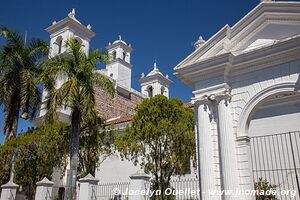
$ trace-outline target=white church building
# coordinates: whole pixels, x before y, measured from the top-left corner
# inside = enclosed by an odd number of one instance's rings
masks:
[[[201,190],[200,200],[213,200],[254,199],[254,196],[241,194],[235,195],[210,195],[209,191],[227,190],[232,191],[254,189],[254,183],[261,178],[276,186],[278,190],[295,190],[297,194],[294,199],[299,200],[300,154],[300,8],[300,2],[285,2],[266,0],[262,0],[257,6],[233,26],[226,25],[214,35],[206,41],[201,37],[195,44],[195,50],[174,68],[174,74],[185,84],[192,88],[193,92],[192,102],[195,111],[197,144],[197,169],[192,168],[186,178],[195,179]],[[141,75],[140,82],[141,92],[134,90],[131,85],[133,67],[131,63],[132,47],[120,37],[115,41],[108,44],[107,49],[110,56],[110,63],[98,72],[105,75],[116,83],[117,96],[111,100],[101,91],[96,92],[96,99],[99,106],[98,112],[103,115],[108,123],[121,130],[131,121],[134,114],[134,108],[145,98],[150,98],[157,94],[161,94],[169,97],[169,87],[172,82],[168,76],[161,73],[155,63],[150,73]],[[82,45],[83,50],[88,54],[90,41],[95,35],[90,25],[86,26],[77,21],[74,9],[66,18],[54,23],[45,30],[50,34],[50,58],[65,51],[63,44],[69,37],[75,37]],[[108,157],[100,164],[95,173],[96,178],[102,183],[129,182],[129,176],[139,170],[139,166],[134,166],[130,161],[122,161],[117,153]],[[61,120],[68,121],[70,110],[62,109],[59,116]],[[46,112],[42,106],[39,118],[35,119],[34,123],[39,124]],[[65,180],[54,181],[57,187],[62,187],[66,184]],[[57,87],[64,83],[64,77],[60,77],[57,81]],[[293,199],[289,196],[278,195],[279,199]],[[43,96],[47,95],[45,90]]]
[[[300,171],[300,75],[300,2],[286,2],[263,0],[255,8],[233,26],[226,25],[214,35],[206,41],[201,38],[195,43],[195,50],[174,68],[175,74],[182,82],[193,89],[193,99],[196,121],[199,182],[202,193],[201,200],[211,200],[254,199],[254,196],[246,195],[210,195],[209,190],[226,190],[231,191],[254,189],[254,183],[261,178],[276,186],[277,191],[292,190],[296,191],[295,197],[280,195],[276,196],[281,199],[300,199],[299,179]]]

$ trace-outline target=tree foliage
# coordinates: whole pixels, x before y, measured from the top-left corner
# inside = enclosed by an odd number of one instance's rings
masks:
[[[115,144],[117,149],[121,152],[121,156],[132,161],[136,164],[140,164],[144,169],[146,173],[151,173],[154,177],[152,181],[152,189],[164,191],[168,187],[170,186],[170,180],[172,175],[181,175],[185,173],[186,169],[190,167],[190,159],[195,157],[195,153],[196,149],[195,144],[195,136],[193,131],[194,127],[194,120],[193,111],[182,106],[183,105],[181,101],[176,99],[168,99],[160,94],[152,98],[144,100],[136,109],[137,113],[132,122],[131,126],[126,127],[124,134],[118,137]],[[162,196],[156,198],[167,199],[172,197],[165,197],[162,191]]]
[[[40,99],[40,90],[37,84],[38,77],[41,72],[42,68],[40,64],[47,54],[48,52],[48,44],[39,39],[33,39],[27,43],[24,39],[22,35],[5,27],[0,27],[0,36],[4,39],[5,43],[1,46],[0,53],[0,105],[4,106],[5,117],[4,124],[4,132],[7,139],[14,138],[16,135],[17,126],[19,117],[19,112],[22,111],[23,113],[22,117],[26,119],[29,117],[33,117],[36,111],[39,107]]]
[[[9,178],[9,167],[6,162],[11,160],[12,151],[15,155],[15,182],[22,187],[29,199],[33,199],[36,186],[36,183],[46,177],[51,180],[51,176],[53,172],[53,169],[59,167],[63,173],[65,171],[67,154],[69,147],[69,143],[70,127],[65,124],[58,124],[44,125],[38,128],[30,130],[14,139],[5,142],[0,148],[0,181],[2,185],[7,182]]]
[[[109,94],[113,95],[114,91],[114,85],[109,79],[96,71],[96,65],[100,63],[106,63],[108,56],[103,52],[97,51],[91,51],[88,55],[83,51],[82,44],[74,38],[69,38],[65,44],[66,52],[59,54],[45,62],[45,69],[40,77],[40,81],[44,84],[45,88],[48,92],[46,99],[47,115],[47,121],[51,123],[52,119],[57,119],[57,111],[62,107],[71,109],[71,127],[70,150],[70,171],[72,174],[69,179],[70,187],[68,186],[67,197],[73,199],[76,193],[76,182],[79,159],[79,141],[81,133],[81,125],[85,119],[91,119],[96,116],[95,103],[95,94],[94,87],[97,86],[104,88]],[[59,88],[55,87],[55,81],[58,79],[65,80]]]
[[[277,196],[275,195],[271,192],[269,191],[276,191],[277,186],[270,183],[265,179],[261,178],[259,178],[259,179],[256,183],[255,181],[254,187],[258,194],[256,194],[256,200],[277,200],[279,199],[275,197]],[[271,194],[266,194],[269,192]]]
[[[84,177],[88,174],[95,176],[96,167],[100,165],[105,158],[113,153],[113,149],[111,147],[112,141],[114,140],[115,136],[114,132],[106,131],[104,127],[104,122],[101,118],[97,116],[93,116],[93,117],[85,119],[81,126],[80,143],[79,151],[80,163],[81,172],[80,177]]]

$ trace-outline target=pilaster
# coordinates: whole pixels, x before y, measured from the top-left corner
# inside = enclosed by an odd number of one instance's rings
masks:
[[[231,108],[230,101],[231,99],[230,90],[226,89],[222,93],[214,95],[213,99],[214,99],[217,106],[218,112],[218,127],[220,147],[221,167],[223,189],[227,191],[231,191],[235,194],[235,191],[239,189],[239,175],[237,169],[237,157],[235,137],[234,132],[233,125],[233,121]],[[225,195],[223,200],[230,200],[239,199],[235,195]]]
[[[197,155],[197,165],[199,174],[198,174],[200,182],[201,197],[200,195],[201,200],[215,200],[220,199],[220,197],[209,194],[209,191],[213,191],[217,189],[216,184],[216,173],[214,170],[214,154],[212,132],[211,128],[212,108],[211,100],[206,96],[200,98],[194,99],[195,108],[196,112],[196,121]]]

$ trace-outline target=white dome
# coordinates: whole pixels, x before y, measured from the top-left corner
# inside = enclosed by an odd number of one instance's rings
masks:
[[[112,44],[117,44],[115,43],[121,42],[126,45],[128,44],[126,42],[122,40],[121,35],[119,35],[119,39],[113,42]]]
[[[157,67],[156,63],[154,63],[154,67],[152,71],[151,72],[147,74],[147,77],[157,74],[159,74],[163,76],[163,75],[159,70]]]

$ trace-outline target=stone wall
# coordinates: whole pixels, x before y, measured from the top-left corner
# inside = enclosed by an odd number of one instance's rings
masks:
[[[99,113],[100,116],[105,119],[109,119],[124,115],[131,115],[135,114],[135,107],[140,104],[143,100],[143,97],[131,92],[129,92],[126,94],[121,92],[117,90],[115,95],[113,98],[106,92],[101,88],[100,87],[96,87],[95,92],[96,108]]]

